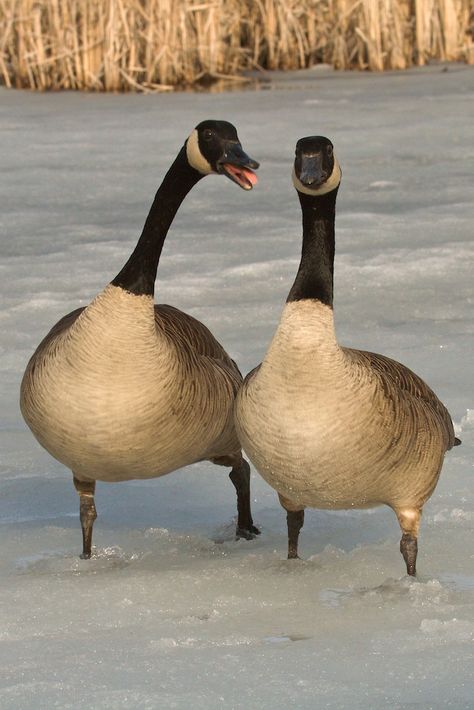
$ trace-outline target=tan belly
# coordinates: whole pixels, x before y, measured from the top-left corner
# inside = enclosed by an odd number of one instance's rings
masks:
[[[59,322],[39,345],[26,370],[21,387],[21,407],[24,418],[38,440],[52,455],[71,469],[78,478],[109,481],[157,477],[194,462],[212,456],[218,457],[240,450],[231,418],[235,384],[234,374],[215,364],[211,356],[201,356],[201,338],[206,338],[206,329],[174,309],[156,313],[152,297],[131,295],[120,288],[108,285],[84,311],[75,312]],[[209,348],[220,353],[218,344],[211,342]],[[223,447],[234,446],[231,452]],[[197,339],[197,350],[192,346]]]
[[[238,432],[241,443],[252,463],[262,476],[276,491],[289,500],[302,506],[329,509],[363,508],[375,506],[384,502],[379,485],[376,491],[370,490],[370,472],[360,469],[347,449],[335,450],[331,445],[331,455],[318,444],[326,438],[322,435],[312,436],[310,442],[300,431],[290,438],[281,433],[275,440],[276,447],[270,446],[271,437],[260,436],[254,430],[251,435],[245,434],[243,426],[238,426]]]
[[[434,447],[426,437],[426,432],[420,432],[414,437],[390,420],[390,412],[379,413],[370,403],[362,401],[352,408],[349,396],[327,400],[318,407],[300,396],[298,408],[290,407],[291,398],[278,400],[274,393],[266,401],[264,391],[260,391],[258,400],[248,396],[243,402],[241,393],[237,403],[237,431],[243,448],[255,467],[266,481],[285,498],[302,506],[330,509],[365,508],[385,504],[393,506],[418,504],[428,498],[436,484],[443,458],[442,446]]]
[[[226,423],[231,421],[232,400],[224,397],[218,405],[199,395],[186,399],[182,397],[182,393],[168,381],[152,388],[146,384],[130,386],[102,387],[100,381],[81,383],[79,378],[43,382],[40,389],[32,382],[22,395],[22,409],[25,420],[42,446],[53,456],[74,472],[76,477],[89,480],[116,481],[159,477],[177,469],[208,457],[208,453],[219,456],[230,451],[214,450],[213,444],[218,440],[239,450],[233,426],[226,437]]]

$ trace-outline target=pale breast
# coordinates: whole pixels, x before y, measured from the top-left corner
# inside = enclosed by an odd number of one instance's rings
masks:
[[[236,418],[238,434],[244,449],[259,472],[276,490],[290,500],[305,506],[328,508],[366,507],[386,503],[390,505],[426,500],[436,484],[446,448],[446,436],[441,419],[428,402],[402,389],[390,378],[384,378],[364,361],[341,348],[335,353],[317,353],[309,347],[304,353],[301,345],[291,353],[286,342],[284,351],[272,345],[264,362],[245,382],[236,402]]]
[[[21,406],[26,421],[41,444],[55,457],[82,477],[110,481],[159,476],[206,457],[208,449],[220,456],[220,442],[226,445],[233,436],[238,447],[231,416],[234,393],[237,385],[228,372],[229,366],[176,344],[167,333],[157,333],[152,302],[117,292],[122,290],[110,286],[106,305],[98,297],[92,309],[77,316],[72,326],[68,320],[64,329],[55,328],[39,347],[29,364],[22,385]],[[121,300],[115,314],[110,307],[110,297]],[[126,306],[134,303],[133,310]]]

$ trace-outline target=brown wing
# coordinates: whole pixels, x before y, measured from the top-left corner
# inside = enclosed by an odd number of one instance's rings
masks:
[[[156,304],[155,309],[155,322],[176,345],[184,350],[191,350],[196,354],[216,360],[220,366],[240,382],[242,380],[242,376],[236,364],[229,356],[207,327],[198,320],[174,307],[166,304]]]
[[[358,362],[378,375],[383,388],[387,395],[385,383],[392,383],[396,389],[390,388],[390,397],[396,391],[407,394],[417,400],[422,400],[437,416],[445,432],[448,450],[460,442],[455,436],[451,416],[446,408],[433,391],[422,379],[407,367],[398,362],[380,354],[344,348],[344,352],[349,355],[354,362]]]

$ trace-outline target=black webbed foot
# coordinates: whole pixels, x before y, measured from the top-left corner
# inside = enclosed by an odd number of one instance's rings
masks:
[[[236,532],[236,539],[242,539],[251,540],[256,538],[261,532],[252,522],[248,527],[243,528],[237,525]]]

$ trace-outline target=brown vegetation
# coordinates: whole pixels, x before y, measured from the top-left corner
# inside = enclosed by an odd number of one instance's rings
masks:
[[[238,80],[239,73],[250,68],[297,69],[323,61],[341,69],[352,68],[378,70],[401,69],[433,59],[474,62],[474,11],[470,0],[0,0],[0,82],[8,86],[40,89],[135,90],[169,90],[177,86],[188,86],[214,78],[232,77]]]

